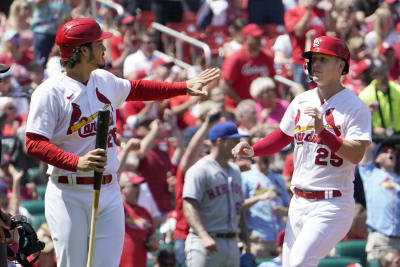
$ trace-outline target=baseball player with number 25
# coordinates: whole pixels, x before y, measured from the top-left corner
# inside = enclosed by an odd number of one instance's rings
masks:
[[[45,213],[54,243],[58,267],[81,267],[86,266],[91,215],[94,170],[103,172],[102,191],[99,202],[97,226],[94,253],[94,267],[118,267],[123,246],[124,228],[124,214],[120,190],[117,179],[119,164],[116,153],[116,110],[124,101],[143,100],[157,100],[185,94],[196,95],[205,95],[201,88],[219,76],[219,69],[207,69],[189,81],[172,83],[148,81],[131,81],[119,78],[101,68],[106,64],[103,57],[105,49],[102,40],[111,37],[111,33],[103,32],[95,21],[89,18],[80,18],[66,22],[58,31],[56,38],[61,54],[61,63],[65,68],[65,72],[47,80],[33,92],[26,132],[26,149],[29,154],[49,164],[48,173],[50,177],[45,196]],[[97,112],[101,109],[111,110],[110,118],[107,149],[95,149]]]
[[[237,157],[247,157],[269,155],[277,152],[294,140],[295,144],[294,159],[295,170],[293,175],[291,189],[294,194],[289,207],[289,212],[283,249],[283,267],[306,267],[317,266],[321,258],[325,257],[329,252],[347,233],[353,220],[354,208],[353,190],[354,168],[361,160],[371,139],[371,115],[368,109],[355,94],[342,86],[340,80],[342,75],[347,74],[349,67],[349,50],[344,42],[334,37],[322,36],[313,41],[310,51],[303,53],[303,57],[308,59],[307,68],[311,78],[317,83],[317,88],[305,92],[298,96],[292,101],[280,123],[280,128],[252,146],[245,142],[239,143],[231,152]]]

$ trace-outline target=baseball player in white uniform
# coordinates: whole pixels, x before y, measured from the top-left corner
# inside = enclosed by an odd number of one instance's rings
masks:
[[[309,74],[319,87],[305,92],[294,99],[288,108],[280,124],[280,128],[252,146],[245,142],[239,143],[232,151],[236,157],[247,157],[274,154],[290,142],[295,141],[294,162],[295,169],[292,180],[291,189],[294,194],[289,207],[289,213],[283,250],[283,267],[306,267],[317,266],[321,258],[325,257],[329,252],[347,233],[351,225],[354,212],[353,185],[355,165],[360,162],[371,139],[371,115],[368,109],[355,94],[342,86],[340,82],[341,75],[348,73],[349,63],[349,50],[344,42],[334,37],[322,36],[314,40],[310,51],[302,54],[308,61],[307,66]]]
[[[241,207],[243,200],[241,188],[241,174],[238,166],[228,161],[232,156],[231,149],[239,142],[239,138],[246,135],[239,134],[233,122],[224,122],[214,125],[209,132],[209,140],[213,142],[210,155],[205,156],[198,161],[186,172],[183,193],[183,212],[190,226],[189,234],[185,242],[186,266],[195,267],[239,267],[240,262],[239,253],[236,237],[240,232],[242,240],[246,242],[247,231],[242,220],[239,229],[239,221],[241,217]]]
[[[219,76],[218,69],[206,70],[192,80],[180,83],[170,83],[146,81],[131,81],[119,78],[100,68],[104,67],[104,46],[101,40],[111,37],[111,33],[103,32],[95,21],[89,18],[79,18],[67,22],[59,29],[56,38],[61,54],[61,63],[65,68],[65,72],[48,79],[37,88],[33,94],[26,129],[26,149],[29,154],[49,164],[48,172],[50,176],[45,197],[45,213],[54,243],[58,267],[75,267],[86,266],[91,215],[94,170],[103,172],[102,189],[99,204],[94,256],[94,266],[115,267],[119,265],[123,245],[124,227],[124,215],[119,185],[117,179],[119,164],[116,154],[118,141],[116,137],[116,110],[125,100],[157,100],[188,93],[192,95],[204,95],[202,87]],[[106,150],[95,148],[97,112],[101,109],[107,109],[111,112]]]

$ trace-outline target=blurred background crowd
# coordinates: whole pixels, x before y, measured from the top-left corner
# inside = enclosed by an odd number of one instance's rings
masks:
[[[298,94],[315,86],[306,73],[301,53],[309,48],[313,39],[321,35],[335,36],[346,41],[351,53],[349,74],[343,77],[343,85],[359,96],[371,110],[374,141],[369,150],[370,156],[356,171],[355,184],[356,212],[353,225],[346,237],[320,266],[392,266],[400,266],[400,178],[399,174],[400,106],[400,1],[392,0],[108,0],[1,0],[0,5],[0,63],[11,66],[10,71],[1,75],[3,82],[0,86],[0,125],[2,137],[2,149],[0,175],[0,205],[12,213],[26,215],[46,246],[35,266],[46,267],[55,265],[53,244],[45,221],[43,200],[47,182],[46,165],[26,155],[24,148],[25,125],[32,93],[39,84],[62,70],[57,49],[54,44],[56,32],[60,25],[72,18],[92,16],[101,24],[104,30],[114,33],[113,37],[105,41],[107,69],[118,76],[130,79],[148,79],[158,81],[180,81],[193,77],[206,67],[217,66],[223,71],[220,80],[208,86],[208,97],[181,96],[161,101],[126,103],[117,113],[117,138],[120,144],[121,178],[121,192],[125,202],[141,208],[126,222],[136,226],[126,232],[121,266],[184,266],[182,243],[187,235],[188,227],[182,212],[182,189],[185,171],[194,163],[190,158],[196,149],[207,155],[211,146],[206,137],[189,143],[199,128],[217,121],[231,121],[253,142],[276,129],[291,100]],[[293,166],[293,143],[274,156],[236,161],[243,173],[242,190],[245,197],[255,200],[245,208],[251,248],[238,245],[243,251],[242,266],[279,266],[287,209],[291,194],[289,189]],[[162,31],[158,25],[164,25],[168,31]],[[193,45],[193,39],[200,41],[200,45]],[[175,35],[165,33],[171,30]]]

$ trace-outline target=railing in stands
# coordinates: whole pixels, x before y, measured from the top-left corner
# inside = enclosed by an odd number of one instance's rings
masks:
[[[197,47],[203,50],[204,54],[204,58],[206,67],[209,67],[211,64],[211,50],[208,44],[207,44],[196,39],[174,30],[163,25],[155,22],[151,23],[151,27],[155,30],[159,31],[164,34],[168,35],[175,38],[176,56],[179,60],[183,61],[183,43],[186,42],[193,46]]]
[[[115,10],[118,14],[118,16],[122,16],[124,14],[124,10],[122,6],[121,5],[110,0],[92,0],[91,3],[91,13],[95,18],[94,14],[98,13],[97,12],[96,2],[106,5],[111,8]]]

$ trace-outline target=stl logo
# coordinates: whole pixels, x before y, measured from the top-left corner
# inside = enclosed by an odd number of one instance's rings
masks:
[[[320,40],[321,39],[317,38],[313,41],[313,47],[319,47],[320,45]]]

